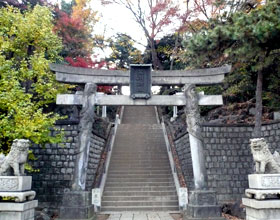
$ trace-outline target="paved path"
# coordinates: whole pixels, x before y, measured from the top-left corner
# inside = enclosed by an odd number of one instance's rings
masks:
[[[169,213],[165,212],[123,212],[121,213],[111,214],[108,219],[109,220],[174,220]]]

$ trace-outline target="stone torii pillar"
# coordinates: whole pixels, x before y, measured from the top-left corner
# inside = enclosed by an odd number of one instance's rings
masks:
[[[189,135],[189,139],[191,151],[193,169],[194,179],[194,183],[195,189],[208,189],[207,182],[207,176],[205,164],[205,158],[204,154],[203,145],[202,129],[200,123],[200,114],[198,104],[199,97],[195,90],[195,85],[191,84],[186,84],[185,87],[186,106],[185,109],[187,128]]]
[[[60,208],[60,216],[59,220],[67,220],[71,219],[75,220],[82,219],[95,219],[94,207],[91,202],[91,192],[86,190],[86,181],[88,165],[89,154],[90,146],[90,140],[92,136],[92,128],[94,121],[94,112],[95,98],[97,89],[97,85],[93,83],[86,83],[84,91],[81,99],[82,109],[80,115],[79,130],[79,134],[78,138],[77,147],[74,176],[72,184],[71,191],[64,194],[62,204]]]
[[[88,159],[90,147],[90,139],[92,136],[92,128],[94,121],[94,102],[97,89],[97,85],[92,83],[86,83],[83,95],[83,100],[82,109],[80,115],[79,130],[78,143],[78,151],[76,154],[76,156],[74,178],[72,186],[72,190],[77,191],[86,189],[86,179],[87,173]]]
[[[217,203],[216,192],[208,190],[207,172],[206,171],[204,150],[202,132],[201,122],[199,108],[199,96],[195,90],[195,84],[185,84],[185,89],[184,94],[186,98],[186,105],[185,109],[187,128],[189,135],[189,139],[191,151],[192,162],[194,178],[194,183],[195,189],[189,192],[189,204],[187,205],[187,209],[184,214],[184,220],[196,219],[197,220],[203,219],[220,220],[225,219],[221,217],[221,209]]]

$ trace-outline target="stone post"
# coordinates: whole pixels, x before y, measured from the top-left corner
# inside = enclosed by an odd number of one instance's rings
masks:
[[[106,118],[107,116],[107,106],[102,106],[102,118]]]
[[[91,192],[86,190],[86,181],[88,164],[90,145],[90,140],[92,136],[92,128],[94,121],[94,102],[97,88],[96,84],[91,83],[87,83],[84,90],[83,97],[83,104],[82,109],[80,114],[79,131],[76,156],[74,177],[73,179],[72,190],[64,194],[62,205],[60,208],[60,212],[59,219],[67,220],[71,219],[80,220],[91,220],[95,219],[94,207],[91,201]]]
[[[173,106],[173,115],[170,120],[171,122],[175,121],[178,116],[177,113],[178,109],[177,106]]]
[[[208,186],[207,175],[205,164],[205,158],[203,146],[203,141],[200,114],[198,105],[199,97],[195,90],[195,84],[186,84],[185,86],[186,108],[185,108],[187,128],[188,129],[190,146],[191,150],[192,162],[194,178],[194,183],[195,189],[189,192],[189,202],[186,210],[184,214],[184,220],[193,219],[199,220],[204,219],[218,220],[225,219],[221,217],[221,208],[217,205],[216,192],[208,190]]]

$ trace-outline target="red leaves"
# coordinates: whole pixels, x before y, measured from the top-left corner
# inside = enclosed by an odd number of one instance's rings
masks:
[[[157,34],[163,30],[163,28],[171,24],[174,19],[174,18],[179,17],[179,10],[178,5],[174,5],[172,1],[170,0],[159,0],[158,2],[157,0],[155,6],[152,6],[152,2],[151,1],[150,8],[150,13],[148,17],[147,18],[150,23],[150,28],[152,29],[151,34],[151,38],[155,38]]]
[[[93,67],[94,64],[92,60],[89,58],[75,57],[77,58],[66,57],[65,59],[71,66],[76,67],[88,68]]]
[[[102,93],[108,94],[112,93],[112,88],[114,87],[110,86],[98,86],[98,87],[97,91],[100,92],[104,92]]]

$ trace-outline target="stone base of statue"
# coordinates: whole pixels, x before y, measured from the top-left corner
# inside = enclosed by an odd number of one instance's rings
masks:
[[[243,204],[246,208],[246,220],[266,220],[264,219],[279,220],[280,218],[280,201],[279,197],[280,193],[280,174],[253,174],[248,176],[249,184],[250,189],[246,189],[245,194],[248,198],[243,198],[242,200]]]
[[[260,200],[245,198],[243,198],[242,201],[243,204],[246,208],[246,220],[279,220],[280,218],[280,200],[278,199]]]
[[[36,195],[35,191],[31,191],[31,187],[32,177],[30,176],[0,176],[0,197],[8,197],[12,198],[11,202],[3,199],[0,203],[0,219],[3,220],[34,220],[35,209],[38,205],[38,201],[34,199]]]
[[[32,200],[34,201],[30,201],[22,203],[18,203],[10,202],[0,203],[0,219],[3,220],[34,220],[35,210],[35,209],[38,205],[38,201],[36,200]]]
[[[190,191],[189,194],[189,203],[188,203],[186,211],[185,210],[183,219],[186,220],[207,220],[205,219],[212,220],[224,220],[226,219],[222,217],[221,211],[221,207],[217,204],[216,194],[214,191],[206,190],[197,190],[193,191]]]
[[[71,191],[64,194],[63,199],[62,206],[60,207],[59,220],[74,220],[72,219],[79,220],[95,220],[96,216],[94,212],[94,207],[92,204],[92,196],[91,192],[85,191]]]

